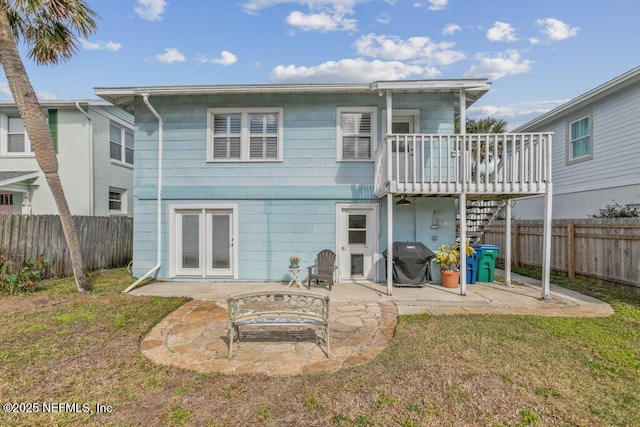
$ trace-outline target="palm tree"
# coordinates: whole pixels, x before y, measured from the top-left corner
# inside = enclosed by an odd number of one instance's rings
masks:
[[[474,134],[503,133],[507,131],[507,122],[502,119],[498,119],[490,117],[485,118],[471,119],[466,119],[466,133]],[[460,126],[458,117],[456,118],[455,125],[455,133],[459,133]]]
[[[24,42],[29,48],[28,56],[39,65],[54,64],[69,59],[75,53],[77,40],[74,31],[85,38],[96,29],[95,17],[96,13],[88,7],[84,0],[0,0],[0,61],[7,77],[8,83],[30,139],[39,166],[43,172],[56,204],[65,238],[69,251],[76,284],[79,292],[87,292],[92,289],[86,274],[76,230],[63,190],[58,172],[58,163],[49,126],[30,81],[17,48],[17,41]]]

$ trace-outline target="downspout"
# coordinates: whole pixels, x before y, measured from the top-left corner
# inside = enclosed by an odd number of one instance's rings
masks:
[[[89,211],[89,215],[92,216],[95,214],[95,208],[94,185],[94,146],[93,127],[93,123],[91,118],[88,113],[83,110],[78,102],[76,102],[75,107],[87,118],[89,127],[89,156],[90,160],[89,165],[89,196],[90,200]]]
[[[157,203],[157,217],[156,222],[157,236],[156,265],[122,292],[127,293],[133,289],[145,280],[155,274],[161,268],[161,258],[162,244],[161,240],[162,234],[162,213],[161,209],[162,205],[162,170],[163,148],[163,121],[161,117],[148,100],[150,94],[146,93],[141,95],[145,104],[158,121],[158,158]]]

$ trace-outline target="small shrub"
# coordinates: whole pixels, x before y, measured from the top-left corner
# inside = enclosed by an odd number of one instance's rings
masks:
[[[536,413],[531,411],[524,410],[520,412],[520,413],[522,421],[522,424],[527,425],[534,425],[539,423],[540,422],[540,418],[539,417]]]
[[[29,292],[34,292],[41,280],[44,269],[46,265],[46,260],[40,256],[36,259],[30,258],[21,264],[10,257],[0,253],[0,294],[7,295],[12,295]]]
[[[596,218],[623,218],[640,217],[640,210],[633,206],[623,206],[615,202],[612,204],[607,204],[604,208],[599,210],[599,214],[591,215],[591,217]]]

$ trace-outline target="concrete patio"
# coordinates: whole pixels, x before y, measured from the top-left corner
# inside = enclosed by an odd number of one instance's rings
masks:
[[[374,283],[337,283],[331,292],[321,286],[311,286],[311,292],[330,294],[330,329],[332,350],[329,359],[315,340],[315,330],[286,332],[281,329],[251,333],[238,344],[232,359],[227,359],[227,322],[226,295],[261,290],[286,290],[288,285],[280,283],[218,283],[156,282],[134,290],[129,294],[143,296],[186,296],[194,299],[165,318],[146,336],[141,345],[142,352],[156,363],[181,367],[201,372],[240,373],[258,373],[270,375],[294,375],[335,370],[364,363],[383,351],[393,337],[397,315],[426,313],[432,315],[476,314],[525,315],[576,317],[604,317],[614,313],[608,304],[587,296],[553,285],[549,300],[542,300],[539,281],[514,274],[512,284],[508,286],[500,283],[480,283],[468,285],[466,296],[459,295],[458,290],[430,284],[422,288],[394,287],[392,296],[386,295],[386,286]],[[294,285],[288,290],[302,290]]]

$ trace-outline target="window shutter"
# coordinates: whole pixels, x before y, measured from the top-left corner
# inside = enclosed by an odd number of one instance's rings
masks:
[[[369,159],[371,156],[371,113],[343,113],[341,118],[342,140],[342,158],[347,160],[364,159]]]
[[[240,159],[241,121],[242,117],[241,114],[215,114],[213,122],[214,131],[213,150],[213,155],[214,159]]]

